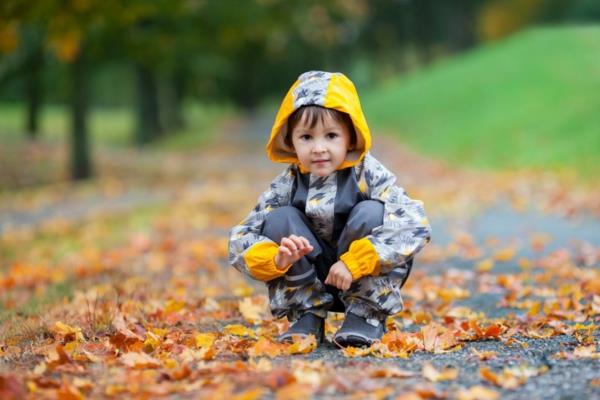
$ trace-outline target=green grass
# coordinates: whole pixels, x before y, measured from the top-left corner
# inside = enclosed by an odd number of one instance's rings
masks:
[[[402,77],[366,94],[362,100],[368,120],[373,127],[388,131],[418,150],[463,166],[482,168],[576,169],[582,176],[591,177],[599,172],[600,146],[600,26],[581,27],[537,28],[517,34],[503,41],[481,47],[467,54],[440,62],[427,69]]]
[[[184,114],[187,124],[185,128],[176,132],[170,132],[163,138],[152,144],[152,148],[164,148],[168,150],[184,150],[204,143],[209,140],[217,123],[233,111],[228,106],[192,103],[184,106]],[[130,109],[93,108],[90,114],[89,124],[90,134],[93,145],[101,145],[115,147],[123,147],[133,144],[135,127],[135,116]],[[42,111],[40,124],[42,137],[50,141],[67,141],[70,130],[70,117],[67,107],[59,105],[45,105]],[[14,142],[21,141],[24,137],[25,105],[20,103],[5,103],[0,105],[0,143]]]

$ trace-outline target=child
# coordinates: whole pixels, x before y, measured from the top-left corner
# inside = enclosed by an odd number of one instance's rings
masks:
[[[400,289],[409,275],[414,255],[430,240],[430,228],[421,202],[408,198],[403,190],[395,185],[396,178],[369,153],[371,138],[354,85],[344,74],[313,71],[302,74],[287,93],[276,117],[266,149],[270,160],[289,164],[288,168],[273,180],[269,189],[261,195],[256,206],[245,219],[230,231],[229,260],[235,268],[255,279],[266,282],[269,294],[271,313],[278,318],[286,316],[293,325],[278,339],[289,342],[293,335],[305,336],[312,334],[321,342],[324,336],[324,319],[329,311],[345,312],[345,321],[334,337],[334,342],[341,346],[367,346],[383,336],[386,316],[400,312],[403,306]]]

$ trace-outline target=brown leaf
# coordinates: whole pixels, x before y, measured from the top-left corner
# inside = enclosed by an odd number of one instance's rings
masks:
[[[17,377],[13,375],[8,375],[0,374],[0,398],[8,400],[15,400],[22,399],[26,397],[26,393],[25,388],[21,381]]]

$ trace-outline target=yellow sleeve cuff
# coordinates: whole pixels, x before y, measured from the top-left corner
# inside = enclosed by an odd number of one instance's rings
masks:
[[[349,250],[340,257],[350,272],[351,272],[353,281],[360,279],[362,277],[370,275],[377,276],[380,272],[380,264],[379,257],[372,243],[366,238],[362,238],[351,243]]]
[[[256,279],[262,281],[268,281],[283,276],[291,266],[292,264],[282,270],[278,269],[275,263],[274,258],[278,251],[279,245],[273,242],[259,242],[249,248],[243,256],[251,276]]]

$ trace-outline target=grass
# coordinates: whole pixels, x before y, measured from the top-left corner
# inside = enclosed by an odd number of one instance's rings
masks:
[[[231,109],[227,106],[221,105],[191,103],[184,106],[184,114],[187,124],[185,128],[178,131],[169,133],[152,145],[154,149],[179,150],[188,149],[192,146],[199,146],[210,140],[216,124],[231,113]],[[89,127],[92,144],[113,147],[122,147],[134,144],[135,116],[131,110],[122,108],[95,108],[90,112]],[[67,107],[60,105],[45,105],[41,114],[40,129],[43,138],[53,142],[68,141],[70,126],[70,117]],[[25,105],[21,103],[5,103],[0,105],[0,143],[12,143],[20,141],[24,138]]]
[[[600,26],[581,27],[537,28],[517,34],[503,41],[481,47],[467,54],[440,62],[425,70],[398,78],[363,96],[363,107],[372,126],[390,132],[417,150],[462,166],[490,169],[574,169],[583,177],[592,178],[599,172],[600,140],[600,62]]]

